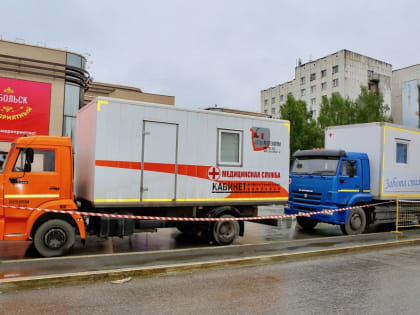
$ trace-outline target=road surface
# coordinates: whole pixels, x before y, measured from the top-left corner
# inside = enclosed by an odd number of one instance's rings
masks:
[[[0,294],[1,313],[8,314],[75,314],[253,314],[417,314],[420,306],[420,246],[400,248],[348,255],[343,255],[298,262],[262,265],[249,267],[221,269],[143,278],[135,278],[123,284],[113,284],[105,282],[45,289],[34,289],[15,292],[4,292]]]

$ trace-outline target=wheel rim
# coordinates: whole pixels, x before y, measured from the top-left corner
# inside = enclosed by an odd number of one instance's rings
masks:
[[[217,233],[221,239],[226,240],[228,240],[235,236],[235,227],[233,223],[234,222],[221,222],[218,227],[217,232]]]
[[[362,220],[359,214],[354,214],[351,219],[350,221],[350,225],[353,230],[357,230],[361,227],[362,223]]]
[[[59,228],[53,228],[48,230],[45,234],[44,238],[44,242],[47,247],[51,249],[57,249],[61,247],[66,243],[67,237],[65,231]]]

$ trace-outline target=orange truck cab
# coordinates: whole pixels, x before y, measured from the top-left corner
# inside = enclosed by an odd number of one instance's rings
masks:
[[[66,137],[35,136],[16,139],[13,143],[7,157],[0,170],[0,240],[25,240],[32,239],[35,247],[42,256],[53,256],[62,255],[73,246],[76,234],[79,234],[82,240],[86,238],[84,219],[78,214],[63,214],[41,211],[38,209],[78,210],[74,200],[73,183],[73,156],[71,140]]]

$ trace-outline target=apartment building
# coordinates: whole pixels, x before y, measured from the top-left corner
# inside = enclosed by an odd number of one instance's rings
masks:
[[[280,118],[280,107],[286,102],[288,94],[292,94],[296,99],[305,101],[309,110],[313,111],[314,117],[318,116],[323,95],[329,97],[334,93],[339,92],[344,98],[356,99],[359,95],[361,90],[360,86],[366,86],[370,89],[382,93],[384,97],[384,103],[391,106],[391,87],[392,65],[388,63],[372,58],[347,50],[341,50],[333,54],[303,64],[299,61],[295,69],[295,78],[291,81],[274,86],[261,91],[261,112],[276,118]]]

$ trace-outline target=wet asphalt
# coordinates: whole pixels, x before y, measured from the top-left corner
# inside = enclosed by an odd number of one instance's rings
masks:
[[[30,247],[26,252],[21,250],[26,246],[19,247],[11,245],[7,251],[0,252],[8,256],[3,258],[3,262],[0,266],[0,280],[5,279],[38,276],[67,274],[81,272],[110,271],[125,268],[135,268],[197,263],[203,262],[275,255],[300,253],[310,251],[320,251],[328,249],[338,249],[353,246],[373,245],[385,242],[392,242],[420,238],[420,230],[406,230],[402,235],[391,233],[391,227],[377,226],[371,227],[368,233],[356,236],[343,236],[339,227],[320,223],[313,231],[304,231],[296,225],[296,220],[289,220],[279,221],[278,226],[270,226],[246,221],[246,235],[231,246],[212,246],[198,238],[184,234],[175,229],[162,229],[155,233],[149,232],[136,234],[130,238],[112,238],[105,240],[95,237],[89,237],[85,246],[78,242],[69,256],[49,259],[39,258]],[[263,209],[262,214],[267,215],[280,211],[278,207],[270,206]],[[15,254],[20,251],[26,255],[16,259]]]
[[[420,305],[419,293],[420,289],[420,245],[347,255],[333,256],[284,264],[272,264],[213,270],[197,272],[137,278],[122,284],[113,284],[109,281],[86,283],[73,286],[55,287],[18,291],[0,292],[0,313],[9,314],[153,314],[381,314],[418,314]]]

